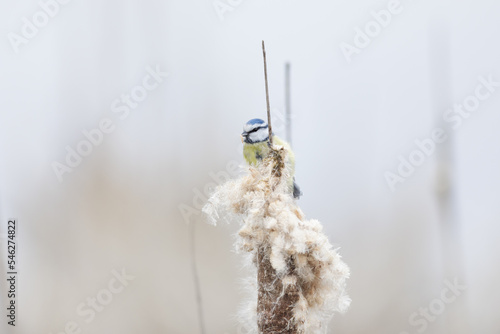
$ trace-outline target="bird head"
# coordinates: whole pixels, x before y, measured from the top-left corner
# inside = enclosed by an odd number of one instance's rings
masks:
[[[257,119],[252,119],[245,124],[243,128],[243,132],[241,135],[242,142],[249,144],[264,142],[269,139],[269,135],[268,124],[264,120],[255,118]]]

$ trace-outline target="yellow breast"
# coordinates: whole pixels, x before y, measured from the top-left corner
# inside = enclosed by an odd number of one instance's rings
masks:
[[[244,145],[243,152],[245,160],[251,165],[256,166],[269,152],[269,147],[267,141],[263,142],[251,144],[245,143]],[[290,164],[291,170],[291,177],[295,176],[294,175],[295,167],[295,159],[294,154],[290,147],[288,143],[276,136],[273,136],[273,142],[275,145],[282,146],[287,150],[288,154],[288,159]]]

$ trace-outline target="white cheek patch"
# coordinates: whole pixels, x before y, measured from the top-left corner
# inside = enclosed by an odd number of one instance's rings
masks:
[[[253,133],[250,133],[248,137],[249,137],[250,141],[254,142],[254,143],[258,142],[262,142],[268,140],[268,134],[269,136],[268,128],[262,128],[264,129],[259,129],[259,130]]]

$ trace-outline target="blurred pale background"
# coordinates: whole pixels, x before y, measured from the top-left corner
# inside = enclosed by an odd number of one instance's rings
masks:
[[[230,9],[218,16],[212,0],[179,1],[125,0],[75,0],[60,6],[59,11],[17,54],[9,43],[8,32],[21,34],[22,22],[42,9],[36,0],[16,2],[4,0],[0,2],[0,165],[0,233],[5,233],[7,217],[19,219],[19,288],[18,333],[60,333],[71,320],[79,324],[83,333],[189,333],[242,334],[234,315],[244,300],[241,283],[248,273],[232,246],[238,225],[209,226],[195,213],[187,224],[179,209],[200,204],[194,197],[213,181],[210,173],[223,173],[231,160],[242,164],[239,135],[246,120],[266,115],[260,40],[266,40],[271,99],[277,134],[283,135],[284,91],[284,63],[290,61],[292,69],[293,144],[297,159],[297,181],[305,194],[299,203],[308,217],[320,219],[329,238],[353,272],[347,286],[353,301],[349,312],[333,318],[328,333],[416,333],[422,328],[409,323],[410,316],[439,299],[447,281],[457,280],[468,288],[426,327],[424,333],[499,333],[500,231],[500,144],[500,90],[492,94],[457,130],[449,130],[450,139],[392,193],[385,180],[386,171],[396,172],[399,154],[407,157],[416,148],[414,140],[428,138],[446,110],[475,92],[479,76],[500,79],[500,47],[497,36],[500,29],[500,2],[492,0],[426,1],[401,0],[402,11],[348,63],[340,48],[342,42],[353,44],[356,29],[374,20],[370,12],[386,9],[390,1],[222,0]],[[73,148],[85,138],[81,131],[95,129],[103,118],[110,118],[116,128],[59,183],[52,167],[53,160],[64,163],[67,145]],[[142,83],[148,65],[170,73],[123,121],[111,108],[113,101]],[[124,269],[136,278],[88,323],[77,312],[78,305],[107,288],[113,270]],[[437,186],[450,178],[449,210],[438,201]],[[192,249],[198,273],[202,320],[198,311]],[[2,278],[0,301],[6,306],[5,282]],[[2,312],[0,333],[9,332]],[[4,271],[6,256],[3,242],[0,262]],[[437,176],[442,165],[450,166],[445,176]]]

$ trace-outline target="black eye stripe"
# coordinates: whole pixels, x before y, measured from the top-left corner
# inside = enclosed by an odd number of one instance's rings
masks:
[[[251,130],[247,132],[246,131],[247,135],[251,133],[253,133],[261,129],[263,129],[268,128],[267,124],[265,127],[258,127]]]
[[[253,133],[260,129],[261,128],[256,128],[252,130],[247,132],[247,134]]]

